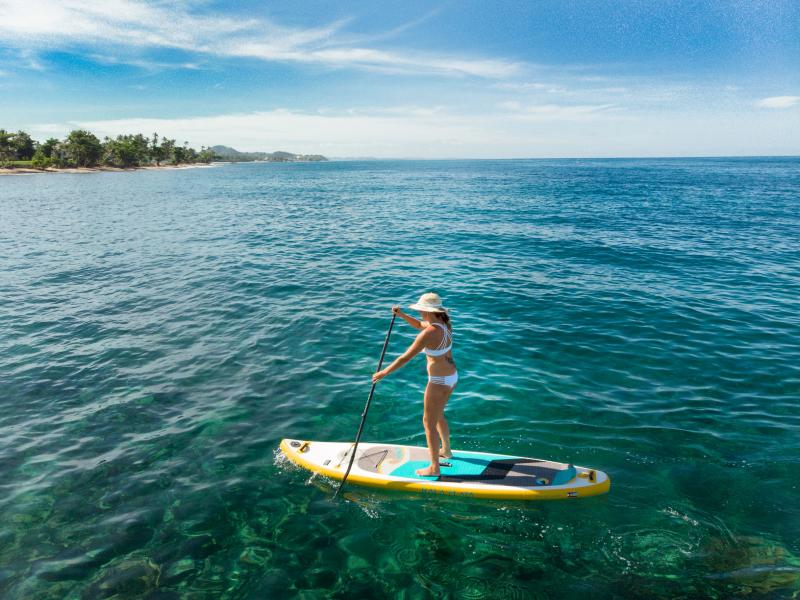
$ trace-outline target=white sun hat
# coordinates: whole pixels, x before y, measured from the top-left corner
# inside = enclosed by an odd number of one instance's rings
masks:
[[[409,308],[423,312],[442,312],[447,313],[448,311],[442,304],[441,298],[438,294],[431,292],[422,294],[418,302],[409,306]]]

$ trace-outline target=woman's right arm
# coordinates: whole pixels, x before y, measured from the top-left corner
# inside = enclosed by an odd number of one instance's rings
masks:
[[[427,327],[428,323],[415,318],[403,313],[399,306],[395,305],[392,309],[393,313],[401,317],[410,325],[414,328],[418,330],[422,330]]]
[[[372,379],[373,383],[376,383],[392,372],[402,367],[425,348],[426,338],[429,337],[429,332],[423,331],[416,336],[415,340],[405,352],[394,360],[389,366],[373,374]]]

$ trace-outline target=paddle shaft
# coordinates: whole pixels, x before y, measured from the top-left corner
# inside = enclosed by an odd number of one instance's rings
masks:
[[[373,383],[365,406],[361,416],[361,420],[352,450],[352,453],[348,465],[341,483],[334,495],[334,499],[338,496],[344,485],[348,477],[352,467],[356,453],[357,447],[359,443],[365,423],[367,414],[372,400],[377,383]],[[377,371],[380,371],[383,363],[389,340],[396,317],[396,313],[393,313],[390,325],[386,335],[382,350],[378,364]]]

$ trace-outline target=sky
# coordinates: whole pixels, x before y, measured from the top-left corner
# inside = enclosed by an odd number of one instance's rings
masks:
[[[155,131],[194,146],[223,144],[245,151],[288,151],[337,157],[442,158],[800,155],[800,1],[794,0],[465,0],[384,2],[379,0],[336,2],[313,0],[274,1],[0,0],[0,129],[28,131],[37,140],[61,136],[75,128],[87,128],[100,136]]]

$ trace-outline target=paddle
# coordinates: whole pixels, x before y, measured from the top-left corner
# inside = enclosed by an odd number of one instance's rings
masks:
[[[368,411],[374,394],[375,388],[377,384],[373,382],[366,404],[362,413],[360,425],[356,436],[348,466],[341,483],[334,495],[334,499],[339,495],[348,477],[355,458],[357,446],[360,440]],[[378,364],[377,371],[381,370],[382,365],[387,348],[390,336],[396,317],[396,313],[393,313],[391,321],[383,346]]]

